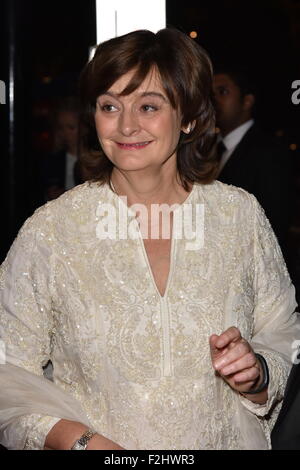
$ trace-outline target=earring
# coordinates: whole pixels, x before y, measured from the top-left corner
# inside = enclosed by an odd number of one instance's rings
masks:
[[[189,134],[191,131],[191,124],[189,124],[186,130],[187,133]]]

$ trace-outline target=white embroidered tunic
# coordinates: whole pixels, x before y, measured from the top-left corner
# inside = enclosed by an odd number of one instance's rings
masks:
[[[291,364],[293,341],[299,337],[296,321],[294,291],[275,237],[269,224],[255,198],[241,189],[215,182],[208,185],[195,185],[184,204],[204,204],[204,242],[192,250],[186,235],[178,236],[183,205],[174,210],[170,269],[165,295],[161,296],[155,284],[137,222],[128,210],[127,226],[135,227],[136,238],[122,237],[117,223],[115,239],[99,236],[102,204],[110,204],[117,218],[120,214],[120,198],[108,187],[86,182],[39,209],[24,225],[3,264],[0,283],[1,291],[0,333],[6,352],[6,364],[0,365],[0,442],[12,449],[43,449],[45,438],[52,426],[62,418],[83,422],[127,449],[265,449],[270,447],[269,433],[278,411]],[[234,391],[214,372],[210,359],[209,336],[214,333],[219,334],[231,326],[237,326],[245,338],[266,358],[270,371],[269,399],[265,405],[256,405]],[[43,377],[43,367],[50,358],[53,365],[53,383]]]

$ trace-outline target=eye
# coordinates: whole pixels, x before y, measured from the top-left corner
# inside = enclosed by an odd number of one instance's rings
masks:
[[[105,104],[103,105],[99,105],[102,112],[103,111],[109,113],[116,111],[117,111],[117,107],[111,104]]]
[[[141,106],[142,111],[147,112],[153,112],[158,110],[158,107],[154,105],[146,104],[145,104]]]
[[[112,103],[112,101],[105,99],[99,99],[96,104],[96,108],[100,111],[106,113],[112,113],[116,111],[118,111],[118,109],[117,105]]]
[[[219,90],[219,94],[223,96],[225,96],[229,94],[229,92],[228,88],[224,87],[220,87]]]

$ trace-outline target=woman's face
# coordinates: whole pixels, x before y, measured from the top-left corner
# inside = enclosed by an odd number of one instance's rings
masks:
[[[154,69],[146,77],[143,83],[132,94],[125,96],[119,96],[130,81],[135,71],[130,71],[117,80],[108,91],[98,97],[97,102],[95,116],[96,129],[101,146],[106,155],[117,168],[124,171],[140,170],[148,168],[157,169],[163,165],[169,158],[173,158],[176,163],[176,150],[181,130],[181,117],[179,112],[172,107],[162,86],[158,73]]]

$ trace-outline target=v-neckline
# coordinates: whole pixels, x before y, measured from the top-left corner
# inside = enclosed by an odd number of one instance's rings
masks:
[[[167,295],[172,274],[173,270],[173,262],[174,256],[173,254],[175,242],[174,235],[174,227],[175,215],[173,212],[172,234],[171,238],[170,255],[169,269],[164,291],[163,296],[160,292],[156,282],[148,255],[146,250],[144,241],[140,230],[138,230],[140,243],[143,253],[147,266],[148,271],[152,280],[153,285],[156,292],[160,299],[160,300],[164,300]]]
[[[171,242],[170,253],[170,259],[169,270],[165,289],[163,296],[160,292],[156,283],[144,242],[140,228],[137,220],[134,219],[137,226],[138,239],[140,244],[147,267],[154,289],[160,300],[160,301],[164,301],[166,299],[169,289],[173,272],[174,266],[174,253],[175,245],[174,230],[174,226],[176,218],[176,214],[178,210],[182,208],[191,198],[195,191],[196,184],[194,183],[192,188],[190,192],[185,199],[178,207],[174,209],[173,213],[172,230]],[[112,190],[114,197],[126,207],[128,212],[130,213],[130,209],[116,192]],[[111,183],[113,190],[114,188],[112,181]]]

